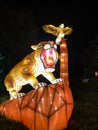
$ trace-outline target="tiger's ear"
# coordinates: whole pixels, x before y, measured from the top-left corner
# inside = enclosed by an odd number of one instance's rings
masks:
[[[33,50],[37,50],[38,46],[39,45],[31,45],[31,47]]]

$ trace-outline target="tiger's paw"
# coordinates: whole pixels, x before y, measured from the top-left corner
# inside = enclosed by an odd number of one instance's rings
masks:
[[[38,83],[38,85],[34,86],[35,89],[46,86],[48,84],[44,82],[40,82],[42,83]]]
[[[18,98],[19,98],[25,95],[25,93],[19,93],[11,95],[10,100],[12,100]]]
[[[62,78],[58,78],[52,83],[54,84],[64,81],[64,79]]]

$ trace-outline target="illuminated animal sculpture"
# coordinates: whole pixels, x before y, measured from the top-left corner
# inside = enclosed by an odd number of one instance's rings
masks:
[[[54,36],[58,36],[57,37],[55,41],[57,45],[59,45],[61,40],[64,39],[65,34],[66,35],[70,35],[72,33],[73,29],[69,27],[64,27],[64,24],[63,23],[61,24],[57,27],[56,26],[49,24],[51,25],[45,25],[44,24],[43,29],[45,32],[53,34]]]
[[[5,76],[4,83],[6,87],[9,92],[10,96],[10,100],[14,99],[23,95],[25,94],[23,93],[18,93],[22,88],[23,85],[30,84],[33,88],[37,89],[39,87],[44,86],[47,84],[43,82],[39,83],[38,79],[36,78],[40,75],[42,75],[47,79],[53,84],[63,80],[60,78],[56,79],[52,72],[56,71],[55,70],[55,65],[58,60],[58,54],[56,50],[57,48],[56,44],[52,41],[47,41],[49,42],[41,42],[37,45],[32,45],[31,48],[36,51],[34,51],[30,54],[27,55],[22,61],[15,65],[6,77]]]
[[[64,24],[63,23],[61,24],[57,27],[53,25],[49,24],[51,25],[44,25],[43,28],[44,31],[53,35],[56,36],[55,43],[58,45],[60,45],[60,51],[61,49],[60,54],[60,77],[62,77],[67,84],[68,86],[69,84],[68,69],[68,54],[67,49],[66,42],[61,42],[64,41],[65,41],[64,36],[66,35],[70,35],[72,33],[73,29],[69,27],[64,27]],[[65,44],[62,44],[63,43]]]
[[[63,81],[54,84],[50,84],[43,87],[38,87],[40,88],[31,91],[24,96],[21,96],[21,97],[14,100],[9,100],[2,104],[0,104],[0,113],[1,115],[5,115],[7,119],[18,121],[16,122],[20,122],[23,124],[30,130],[64,130],[67,128],[70,117],[71,117],[74,105],[74,102],[72,94],[69,83],[68,72],[68,56],[67,43],[65,39],[63,38],[62,38],[59,44],[60,46],[60,53],[59,57],[60,61],[60,77],[64,79]]]

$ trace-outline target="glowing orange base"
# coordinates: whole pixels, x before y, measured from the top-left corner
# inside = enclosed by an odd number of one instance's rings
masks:
[[[74,104],[71,89],[63,82],[62,82],[55,84],[51,84],[45,87],[38,88],[37,90],[33,90],[29,92],[29,93],[22,97],[15,99],[11,101],[10,100],[5,102],[0,105],[0,114],[1,114],[5,115],[8,119],[12,119],[16,121],[18,121],[22,123],[26,126],[31,130],[62,130],[66,128],[67,128],[68,122],[71,116],[73,109]]]

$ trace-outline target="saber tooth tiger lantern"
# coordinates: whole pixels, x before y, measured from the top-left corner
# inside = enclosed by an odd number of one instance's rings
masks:
[[[63,130],[67,128],[69,120],[70,120],[72,113],[74,105],[74,103],[72,93],[69,85],[68,70],[68,57],[67,44],[65,39],[64,38],[65,35],[69,35],[72,31],[72,29],[68,27],[64,28],[64,24],[62,24],[58,27],[56,27],[52,25],[47,25],[43,26],[45,32],[53,34],[53,35],[57,36],[56,40],[55,40],[57,45],[60,45],[60,55],[55,55],[56,44],[55,46],[53,41],[52,43],[45,46],[43,51],[40,51],[39,59],[34,65],[38,64],[39,63],[39,67],[37,66],[35,70],[38,69],[38,73],[35,73],[35,77],[29,77],[27,78],[30,83],[33,83],[32,79],[36,81],[35,83],[39,82],[34,78],[38,76],[38,75],[45,67],[46,71],[46,72],[45,72],[41,73],[52,82],[51,83],[47,85],[43,83],[38,85],[35,90],[32,90],[25,95],[20,96],[15,99],[9,100],[1,104],[0,105],[0,114],[6,116],[6,118],[20,122],[26,126],[29,130]],[[31,55],[29,55],[31,56],[27,56],[25,60],[23,60],[24,67],[24,68],[20,70],[24,73],[23,74],[27,73],[28,75],[29,76],[32,69],[35,69],[32,67],[31,60],[34,64],[34,56],[32,60]],[[57,60],[58,56],[60,59],[60,78],[56,79],[52,73],[55,69],[55,64],[52,63],[57,62]],[[23,77],[20,76],[20,77],[15,76],[15,75],[11,70],[11,74],[14,75],[16,83],[19,84],[18,79],[21,78],[24,83]],[[42,46],[40,44],[36,46],[32,46],[34,50],[36,50]],[[11,90],[10,94],[13,99],[13,95],[18,93],[16,93],[10,89]],[[53,47],[50,50],[50,45]],[[18,67],[17,71],[18,73],[19,69]],[[55,48],[53,52],[53,48],[54,47]],[[9,79],[10,79],[11,82],[11,76]],[[40,71],[40,67],[42,67],[41,69]],[[48,50],[46,53],[47,48]],[[51,71],[49,72],[47,72],[47,71]],[[31,67],[26,67],[29,66]],[[46,74],[49,73],[48,75]],[[26,76],[25,74],[24,77]]]

